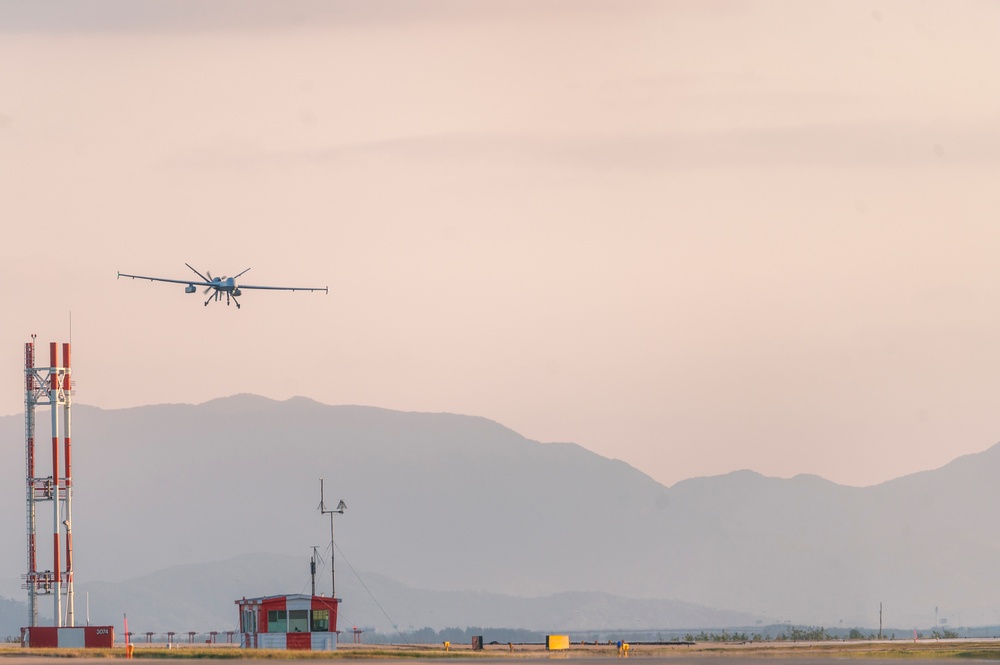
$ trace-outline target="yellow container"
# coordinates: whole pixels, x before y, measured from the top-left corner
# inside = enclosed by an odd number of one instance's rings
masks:
[[[546,635],[546,650],[565,650],[569,648],[569,635]]]

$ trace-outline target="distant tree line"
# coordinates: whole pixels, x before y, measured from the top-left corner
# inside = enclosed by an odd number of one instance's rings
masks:
[[[857,628],[833,628],[778,624],[753,628],[725,629],[718,631],[701,630],[697,632],[665,629],[652,631],[637,630],[549,631],[537,631],[522,629],[479,627],[452,627],[436,630],[429,627],[396,632],[379,632],[372,630],[363,633],[363,642],[375,644],[433,644],[447,641],[456,644],[471,643],[473,636],[482,636],[484,644],[533,644],[544,643],[547,634],[569,634],[573,643],[613,643],[620,639],[635,643],[720,642],[804,642],[838,640],[871,640],[879,638],[877,631]],[[964,636],[955,630],[936,629],[931,631],[918,631],[917,636],[922,639],[952,639]],[[970,636],[980,633],[984,636],[1000,634],[1000,627],[984,627],[980,629],[963,629]],[[896,639],[895,629],[883,632],[883,639]],[[903,631],[908,638],[913,631]]]
[[[684,641],[689,642],[736,642],[761,641],[761,635],[759,634],[748,636],[747,632],[736,632],[730,633],[725,629],[721,633],[707,632],[704,630],[696,634],[688,633],[684,635]]]
[[[20,642],[20,628],[26,624],[27,618],[27,603],[6,598],[0,596],[0,634],[4,642]]]
[[[482,636],[484,644],[497,643],[501,644],[514,643],[543,643],[547,633],[522,629],[471,627],[462,628],[450,627],[437,630],[427,627],[419,629],[389,633],[367,632],[363,633],[363,641],[367,643],[380,644],[427,644],[442,643],[446,641],[457,644],[464,643],[471,643],[473,636]]]

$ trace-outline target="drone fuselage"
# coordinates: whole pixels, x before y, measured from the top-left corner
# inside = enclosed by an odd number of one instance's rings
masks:
[[[203,304],[207,306],[212,301],[221,301],[224,294],[227,305],[234,304],[240,309],[240,302],[236,299],[243,294],[243,289],[256,290],[289,291],[319,291],[328,292],[328,287],[294,287],[263,285],[246,285],[242,288],[238,286],[235,280],[247,272],[249,268],[231,277],[213,277],[209,271],[205,276],[189,264],[185,264],[190,269],[203,281],[177,279],[118,273],[118,278],[125,277],[144,280],[183,284],[185,293],[192,294],[203,288],[203,295],[211,294]]]

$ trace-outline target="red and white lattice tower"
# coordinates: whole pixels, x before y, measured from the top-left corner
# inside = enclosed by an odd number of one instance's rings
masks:
[[[32,341],[25,344],[25,413],[27,573],[23,576],[29,599],[29,627],[38,626],[38,596],[52,594],[54,603],[54,626],[75,626],[71,526],[72,518],[71,429],[71,409],[73,388],[70,365],[70,344],[62,343],[62,363],[59,358],[59,344],[52,342],[49,346],[49,367],[35,367],[35,342],[32,334]],[[35,408],[45,406],[51,409],[52,470],[49,476],[36,475]],[[39,551],[37,546],[36,517],[39,505],[51,501],[53,549],[50,569],[39,570]],[[65,622],[62,602],[65,595]],[[60,455],[64,464],[60,469]]]

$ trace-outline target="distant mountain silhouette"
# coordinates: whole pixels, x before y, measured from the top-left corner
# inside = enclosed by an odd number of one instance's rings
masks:
[[[566,593],[540,597],[525,598],[475,591],[434,591],[407,587],[379,575],[346,569],[338,575],[338,597],[343,599],[340,630],[358,626],[394,635],[393,625],[403,632],[426,627],[435,628],[477,626],[529,628],[539,630],[585,630],[598,626],[633,630],[691,626],[718,627],[753,624],[755,617],[740,613],[719,611],[676,601],[651,600],[639,601],[601,593]],[[223,561],[174,567],[121,583],[80,584],[77,592],[90,595],[94,620],[115,621],[119,613],[127,610],[131,628],[139,632],[235,630],[237,618],[234,600],[243,596],[310,592],[309,570],[302,557],[265,554],[246,554]]]
[[[943,468],[864,488],[841,487],[812,475],[778,480],[747,471],[684,481],[668,489],[621,461],[606,459],[571,443],[535,443],[488,419],[448,414],[406,413],[361,406],[326,406],[301,397],[279,403],[247,394],[195,405],[162,405],[110,411],[74,406],[74,536],[78,590],[90,586],[92,608],[101,601],[98,581],[122,582],[168,569],[176,589],[194,584],[178,566],[229,560],[253,551],[296,557],[305,572],[312,544],[327,548],[330,520],[318,513],[320,475],[325,478],[328,502],[344,499],[349,508],[335,523],[337,544],[352,564],[414,589],[535,597],[574,592],[674,601],[776,620],[832,625],[877,625],[880,601],[888,624],[930,626],[936,610],[953,625],[995,623],[1000,613],[1000,573],[995,566],[1000,540],[992,525],[999,492],[1000,447],[958,459]],[[4,571],[23,569],[23,539],[23,462],[0,468],[0,490],[9,509],[0,516],[9,539],[0,556]],[[0,433],[8,443],[23,440],[23,417],[0,417]],[[214,591],[211,575],[194,585],[206,598]],[[9,445],[10,458],[20,460],[20,445]],[[40,439],[45,439],[47,420],[40,418]],[[416,627],[437,623],[406,618]]]

